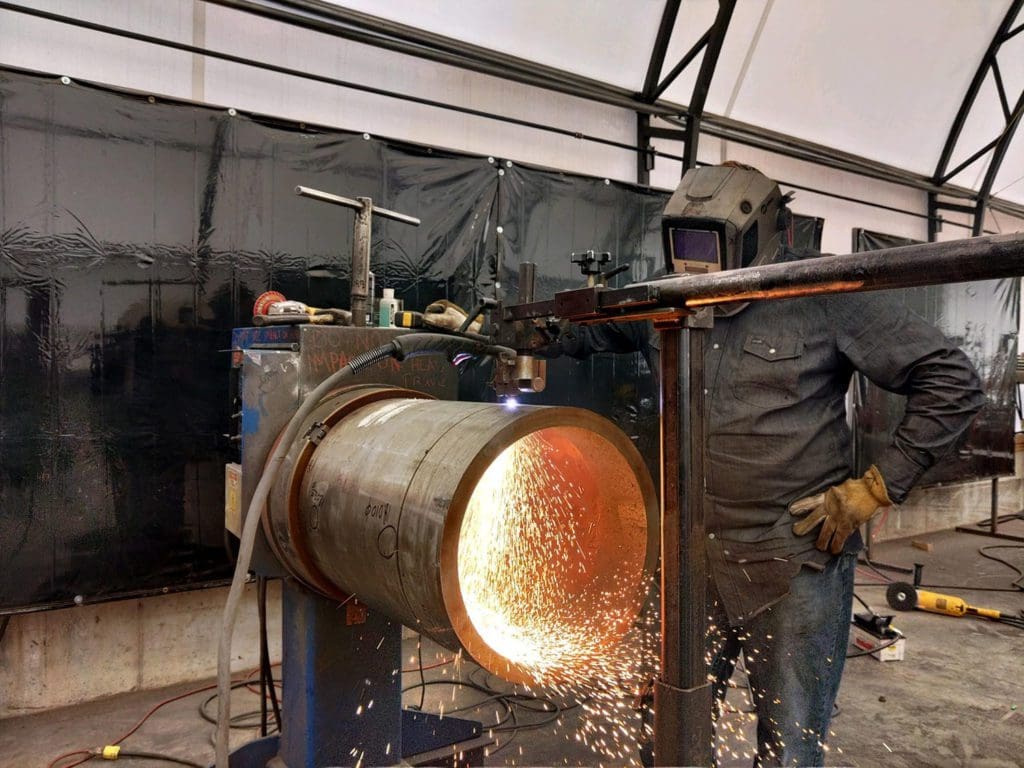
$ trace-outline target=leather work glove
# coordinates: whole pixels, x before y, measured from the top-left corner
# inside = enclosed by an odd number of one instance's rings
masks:
[[[454,332],[458,331],[467,318],[469,314],[456,304],[447,300],[438,300],[427,306],[423,315],[423,321],[425,325]],[[482,315],[474,319],[466,330],[473,333],[479,333],[482,326]]]
[[[820,494],[795,501],[788,507],[792,515],[807,515],[792,526],[795,535],[802,536],[822,524],[815,546],[820,550],[838,554],[842,551],[845,541],[859,526],[873,517],[881,507],[892,505],[883,478],[877,466],[873,465],[861,478],[852,478]]]

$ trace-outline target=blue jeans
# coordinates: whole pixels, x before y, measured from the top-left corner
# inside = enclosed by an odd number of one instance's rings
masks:
[[[737,658],[742,649],[758,718],[756,766],[823,766],[823,749],[845,661],[849,633],[856,553],[844,553],[830,561],[822,572],[805,567],[791,580],[791,594],[740,627],[730,627],[720,608],[714,610],[714,629],[711,636],[712,671],[716,701],[722,701]]]

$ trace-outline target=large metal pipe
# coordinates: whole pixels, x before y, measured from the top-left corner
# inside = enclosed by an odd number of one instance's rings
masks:
[[[280,471],[263,521],[266,534],[281,561],[307,585],[340,601],[353,597],[453,649],[462,649],[488,670],[515,682],[562,681],[578,674],[573,654],[597,657],[624,638],[637,615],[655,566],[658,546],[657,497],[645,465],[629,439],[608,420],[583,409],[438,401],[419,393],[379,385],[347,389],[326,399],[311,416],[303,438],[294,442]],[[530,645],[530,632],[552,647],[567,647],[562,657]]]

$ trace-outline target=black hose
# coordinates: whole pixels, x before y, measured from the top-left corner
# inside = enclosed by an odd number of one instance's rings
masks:
[[[230,728],[244,730],[260,727],[260,723],[251,721],[262,713],[258,710],[249,711],[235,714],[231,716]],[[210,705],[218,699],[218,694],[214,692],[201,702],[197,708],[198,712],[202,719],[212,724],[217,725],[217,718],[209,712]],[[231,690],[247,687],[251,683],[244,681],[232,683]],[[280,684],[280,680],[271,679],[270,685]]]
[[[898,642],[903,636],[899,636],[889,640],[872,648],[855,651],[846,654],[846,659],[869,655],[889,647]]]
[[[190,768],[206,768],[205,765],[185,759],[158,753],[138,751],[126,751],[122,749],[119,751],[116,759],[130,758],[161,761],[189,767]]]
[[[351,368],[352,373],[357,373],[366,368],[383,361],[393,356],[400,350],[393,340],[390,344],[362,353],[349,360],[347,367]]]
[[[267,707],[267,701],[268,693],[277,728],[280,732],[281,726],[281,712],[273,679],[269,650],[267,622],[267,579],[263,577],[257,577],[257,595],[259,620],[260,650],[260,681],[261,711],[260,732],[261,736],[268,736],[267,727],[268,712]]]
[[[1024,551],[1024,545],[990,545],[981,547],[978,551],[981,556],[993,561],[997,562],[1010,568],[1018,574],[1018,578],[1012,582],[1012,586],[1019,589],[1024,590],[1024,570],[1012,563],[1004,559],[988,553],[990,550],[999,549],[1011,549],[1020,551]]]

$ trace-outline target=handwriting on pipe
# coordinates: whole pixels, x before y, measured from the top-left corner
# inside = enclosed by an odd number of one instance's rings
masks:
[[[303,339],[303,355],[307,378],[317,380],[322,379],[346,365],[351,358],[380,346],[392,337],[369,330],[365,333],[350,333],[343,336],[332,334],[310,334]],[[431,355],[412,358],[400,363],[391,357],[367,369],[362,378],[431,391],[437,387],[454,386],[456,379],[453,368],[442,356]]]

